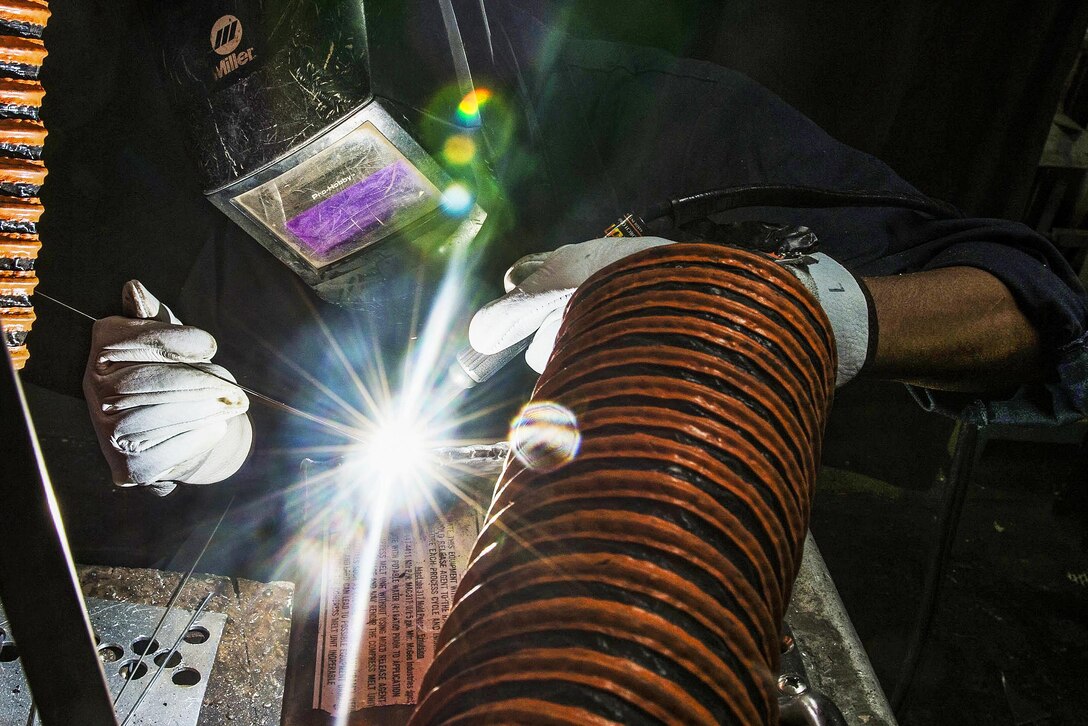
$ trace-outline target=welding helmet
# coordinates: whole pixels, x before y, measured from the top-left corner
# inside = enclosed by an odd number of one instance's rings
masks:
[[[480,201],[482,163],[444,164],[435,147],[456,136],[472,147],[480,126],[479,104],[451,0],[257,0],[178,0],[156,4],[152,21],[163,48],[164,74],[190,139],[206,197],[328,301],[349,307],[372,308],[384,281],[420,264],[431,267],[475,239],[486,216]],[[419,129],[425,124],[447,128],[425,140]]]

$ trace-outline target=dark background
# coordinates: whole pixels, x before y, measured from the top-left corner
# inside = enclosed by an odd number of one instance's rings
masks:
[[[923,0],[848,0],[830,3],[749,0],[669,2],[639,0],[572,3],[537,0],[545,10],[565,17],[574,34],[658,46],[680,55],[714,62],[744,72],[782,97],[840,140],[884,160],[906,180],[928,194],[956,204],[971,215],[1019,219],[1060,92],[1088,24],[1088,5],[1069,0],[940,3]]]

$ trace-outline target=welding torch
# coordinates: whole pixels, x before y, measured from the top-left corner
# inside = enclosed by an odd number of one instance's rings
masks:
[[[532,332],[521,340],[493,354],[483,354],[468,344],[458,352],[448,371],[449,380],[460,389],[467,390],[489,379],[516,357],[527,349],[533,337]],[[540,267],[547,254],[534,254],[521,259],[508,270],[504,282],[504,287],[508,291],[517,286]]]

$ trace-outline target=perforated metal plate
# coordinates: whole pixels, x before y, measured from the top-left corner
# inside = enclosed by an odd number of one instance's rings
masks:
[[[116,705],[119,722],[123,720],[144,691],[171,647],[187,626],[192,616],[192,611],[174,609],[169,615],[153,641],[150,637],[166,608],[87,598],[87,605],[110,691],[116,696],[123,686],[128,673],[133,673],[133,679]],[[204,696],[226,620],[226,614],[204,612],[186,635],[128,723],[134,726],[196,726]],[[18,655],[18,644],[13,642],[5,616],[0,608],[0,628],[3,644],[0,648],[0,724],[27,724],[31,707],[31,699]],[[132,671],[143,650],[148,652],[142,664]]]

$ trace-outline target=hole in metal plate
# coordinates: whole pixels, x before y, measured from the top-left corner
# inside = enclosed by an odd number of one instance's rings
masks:
[[[184,637],[184,642],[191,644],[201,644],[207,642],[210,637],[210,632],[202,626],[195,626],[188,631]]]
[[[122,647],[116,644],[107,644],[99,647],[98,649],[99,657],[103,662],[110,663],[120,660],[124,653],[124,651]]]
[[[9,641],[0,646],[0,662],[12,662],[18,659],[19,655],[17,645],[13,642]]]
[[[138,660],[131,659],[121,664],[118,673],[124,680],[136,680],[141,678],[147,673],[148,668],[146,663],[141,663],[137,666]]]
[[[167,668],[173,668],[179,665],[182,661],[182,657],[180,653],[175,650],[171,655],[168,649],[155,654],[154,660],[155,666],[161,666],[165,663]],[[169,653],[169,660],[167,657]]]
[[[199,683],[201,679],[201,673],[195,669],[186,667],[176,671],[172,676],[172,680],[176,685],[188,687],[193,686]]]
[[[147,636],[141,636],[133,641],[131,648],[138,655],[144,655],[160,648],[158,642]]]

